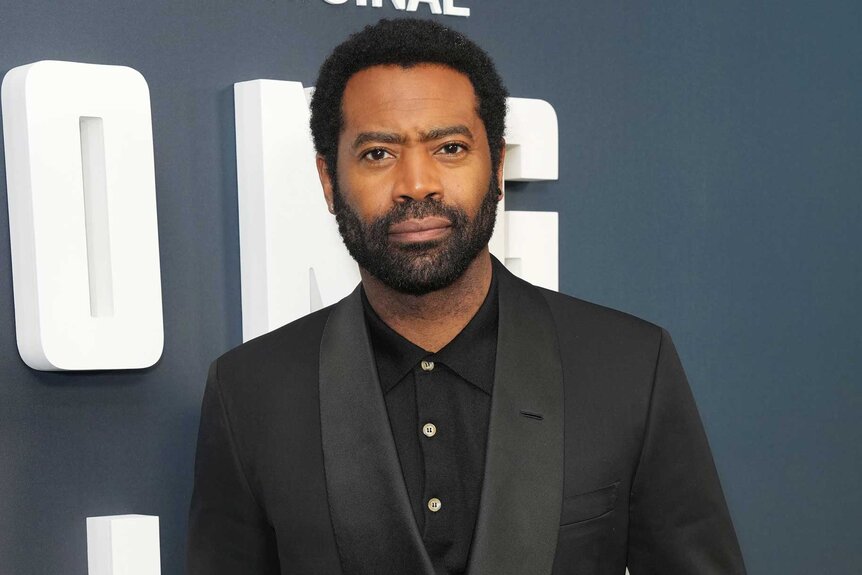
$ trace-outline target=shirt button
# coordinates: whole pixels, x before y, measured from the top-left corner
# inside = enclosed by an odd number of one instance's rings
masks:
[[[439,511],[442,507],[442,502],[437,498],[433,498],[428,501],[428,506],[429,510],[435,513]]]
[[[437,432],[436,426],[432,423],[426,423],[421,430],[426,437],[430,438],[435,436]]]
[[[434,369],[435,365],[433,361],[426,361],[422,360],[421,365],[422,370],[427,371],[431,371]]]

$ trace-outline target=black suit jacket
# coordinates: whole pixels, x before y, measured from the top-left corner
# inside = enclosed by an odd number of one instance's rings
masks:
[[[499,280],[499,324],[497,357],[481,503],[469,563],[469,575],[623,574],[627,564],[632,574],[744,574],[743,563],[701,422],[673,344],[665,331],[634,317],[526,284],[494,261]],[[348,298],[227,352],[212,365],[203,401],[189,529],[188,566],[192,575],[261,574],[434,575],[409,503],[387,416],[357,288]]]

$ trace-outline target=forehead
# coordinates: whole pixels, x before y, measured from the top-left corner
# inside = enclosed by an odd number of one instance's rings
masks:
[[[483,127],[477,112],[477,98],[471,82],[466,75],[444,65],[432,64],[421,64],[407,68],[396,65],[382,65],[370,67],[354,74],[346,85],[342,101],[342,111],[344,120],[343,133],[368,129],[394,129],[406,131],[413,129],[426,129],[431,124],[444,124],[458,123],[467,124],[471,129]]]

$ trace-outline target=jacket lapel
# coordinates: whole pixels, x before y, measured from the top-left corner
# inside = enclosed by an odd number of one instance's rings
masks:
[[[378,378],[372,349],[366,328],[359,287],[352,294],[334,306],[327,321],[321,340],[319,382],[322,443],[327,490],[332,523],[343,569],[348,575],[433,575],[434,571],[418,530],[409,501]]]
[[[514,276],[495,260],[494,266],[499,279],[499,319],[497,357],[481,501],[469,566],[469,575],[546,575],[551,572],[557,543],[563,484],[563,401],[562,368],[553,317],[539,290]]]

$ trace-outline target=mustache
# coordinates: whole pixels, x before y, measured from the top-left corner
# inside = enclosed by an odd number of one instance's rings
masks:
[[[467,214],[463,210],[444,204],[441,200],[433,199],[427,200],[406,202],[394,205],[388,212],[374,221],[371,226],[373,234],[386,234],[392,225],[411,219],[419,219],[434,216],[442,217],[449,220],[454,229],[463,226],[468,220]]]

